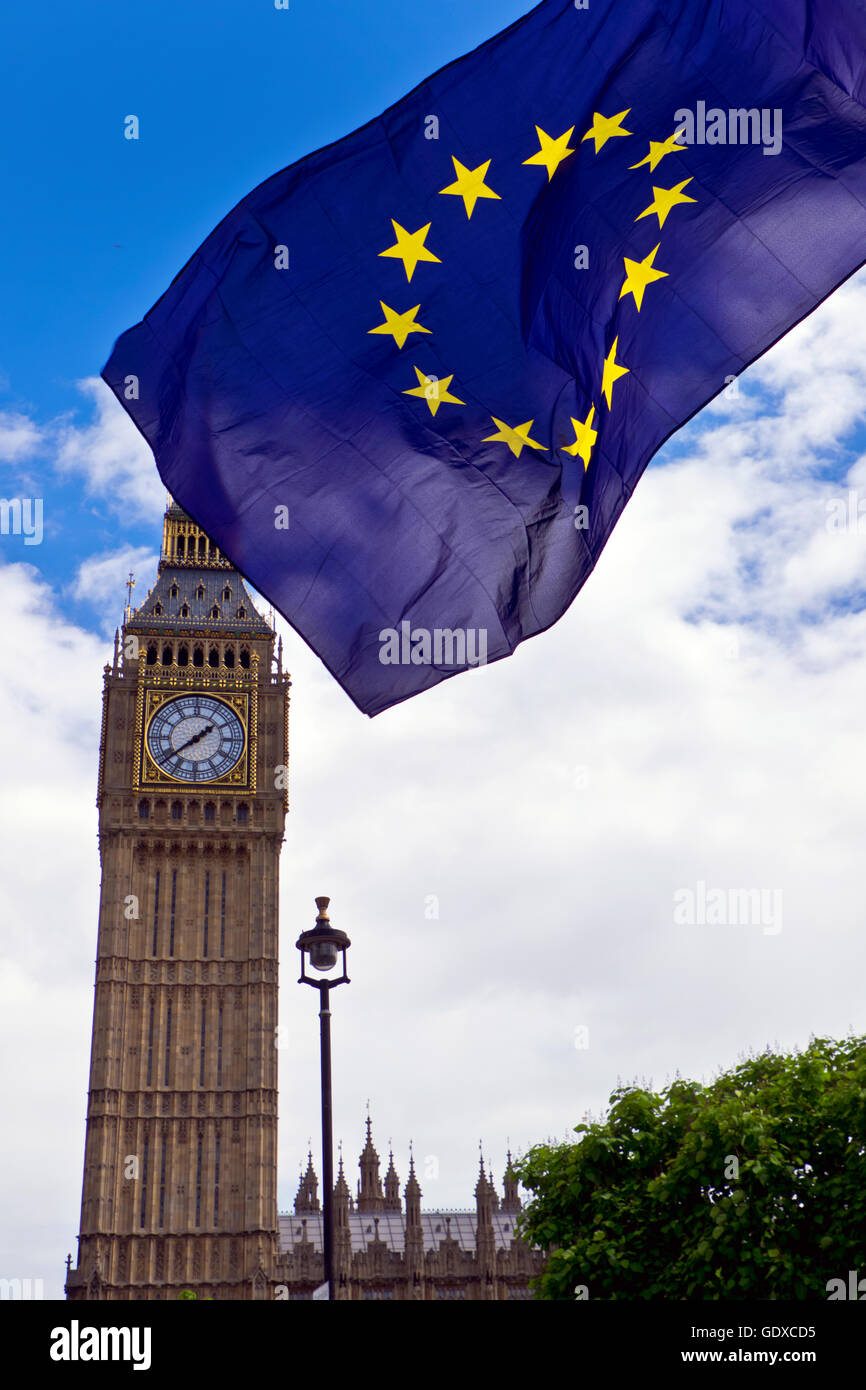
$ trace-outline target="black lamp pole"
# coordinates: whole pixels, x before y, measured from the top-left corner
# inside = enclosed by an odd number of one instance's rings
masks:
[[[324,1275],[329,1301],[334,1299],[333,1167],[331,1054],[330,1019],[330,989],[350,981],[346,971],[346,949],[352,944],[345,933],[331,927],[327,911],[330,901],[329,897],[319,897],[315,899],[318,912],[315,928],[301,934],[296,944],[302,955],[302,973],[298,982],[316,987],[320,993],[321,1090],[322,1096],[323,1239]],[[306,956],[315,971],[327,972],[333,969],[342,952],[342,975],[332,979],[309,977],[306,973]]]

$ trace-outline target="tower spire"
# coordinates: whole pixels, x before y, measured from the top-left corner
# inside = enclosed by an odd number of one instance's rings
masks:
[[[367,1100],[368,1111],[366,1119],[366,1142],[359,1159],[360,1179],[358,1186],[357,1211],[378,1211],[384,1207],[384,1197],[379,1172],[379,1156],[373,1144],[371,1119]]]
[[[503,1181],[504,1197],[501,1207],[503,1212],[518,1213],[522,1205],[518,1191],[518,1180],[512,1168],[512,1155],[509,1147],[507,1151],[507,1163]]]
[[[399,1178],[394,1165],[393,1150],[389,1139],[389,1163],[384,1182],[385,1195],[383,1209],[387,1211],[399,1212],[401,1208],[399,1182]]]

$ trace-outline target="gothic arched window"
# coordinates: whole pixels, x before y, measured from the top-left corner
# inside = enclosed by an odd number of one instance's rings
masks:
[[[146,660],[148,665],[157,665],[158,653],[156,643],[151,643],[147,649],[147,656]]]
[[[245,669],[250,669],[250,653],[248,647],[242,647],[240,653],[240,666]]]
[[[235,664],[235,652],[233,647],[226,647],[224,655],[224,662],[227,668],[233,668]]]
[[[171,818],[174,820],[182,820],[182,803],[178,801],[174,801],[171,805]]]
[[[219,663],[219,654],[216,647],[211,647],[208,656],[208,664],[212,667],[218,667]]]
[[[178,652],[178,666],[187,666],[189,659],[189,653],[186,645],[180,645]]]
[[[193,667],[204,667],[204,648],[200,645],[196,645],[193,652]]]
[[[172,664],[172,650],[171,646],[167,645],[163,648],[162,657],[162,666],[168,666]]]
[[[138,811],[139,819],[144,820],[149,820],[149,803],[146,799],[139,800]]]
[[[204,812],[204,818],[205,822],[215,822],[215,804],[211,802],[205,803]]]

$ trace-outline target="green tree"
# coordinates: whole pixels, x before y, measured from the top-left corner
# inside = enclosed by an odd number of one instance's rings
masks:
[[[579,1142],[535,1147],[513,1167],[531,1197],[520,1221],[525,1238],[553,1252],[536,1283],[536,1296],[548,1299],[828,1299],[827,1282],[857,1268],[866,1277],[866,1037],[842,1040],[816,1039],[804,1051],[780,1055],[769,1050],[736,1066],[707,1086],[679,1080],[657,1094],[634,1086],[616,1089],[604,1120],[575,1127]]]

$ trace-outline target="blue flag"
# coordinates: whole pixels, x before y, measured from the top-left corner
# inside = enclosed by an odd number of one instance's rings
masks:
[[[214,230],[142,322],[120,338],[102,374],[148,440],[168,490],[316,651],[361,710],[373,715],[461,670],[501,658],[560,618],[589,575],[650,457],[669,436],[866,260],[866,16],[858,0],[695,0],[548,0],[481,48],[445,68],[364,128],[275,175],[246,197]]]

